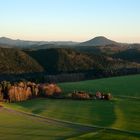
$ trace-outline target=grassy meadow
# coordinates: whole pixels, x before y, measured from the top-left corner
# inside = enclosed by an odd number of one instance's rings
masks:
[[[116,128],[124,130],[139,131],[140,131],[140,110],[140,101],[133,99],[132,100],[128,99],[117,99],[114,101],[95,101],[89,100],[91,101],[66,100],[40,99],[33,99],[35,100],[27,101],[22,103],[18,103],[10,105],[12,108],[22,110],[33,113],[52,118],[69,121],[71,122],[85,124],[90,125],[94,125],[106,127]]]
[[[112,96],[127,96],[136,97],[140,97],[140,75],[131,75],[129,76],[124,76],[108,78],[99,79],[84,81],[77,82],[63,83],[59,84],[59,85],[63,90],[66,93],[73,92],[75,90],[81,90],[89,92],[94,93],[97,91],[106,92],[110,92],[114,95]]]
[[[120,140],[124,139],[131,140],[136,140],[140,139],[140,85],[139,87],[140,79],[140,75],[135,75],[133,76],[126,76],[109,78],[93,80],[77,82],[69,83],[60,83],[60,85],[65,94],[72,92],[74,90],[81,90],[88,91],[94,93],[98,90],[104,92],[110,92],[114,95],[114,99],[110,101],[96,100],[79,100],[57,99],[48,99],[42,98],[30,100],[23,102],[7,104],[7,102],[4,106],[17,110],[28,112],[51,118],[58,119],[64,121],[68,121],[76,124],[96,126],[102,128],[96,130],[92,132],[79,133],[79,130],[75,130],[74,128],[69,128],[69,125],[65,128],[61,126],[55,125],[48,125],[41,122],[33,122],[28,118],[22,116],[18,116],[16,120],[16,114],[8,115],[6,114],[10,112],[0,112],[0,124],[6,127],[0,127],[0,136],[8,139],[8,136],[5,136],[5,132],[12,131],[12,135],[13,139],[18,139],[23,135],[23,139],[29,133],[30,136],[26,137],[32,139],[41,137],[35,135],[43,135],[42,140],[45,136],[51,139],[85,140],[95,139],[106,140]],[[113,129],[121,130],[119,131],[114,131]],[[16,128],[19,128],[16,132]],[[23,131],[23,134],[19,132]],[[27,128],[26,130],[23,128]],[[14,134],[17,133],[17,135]]]
[[[32,119],[32,118],[21,115],[4,110],[1,110],[0,113],[0,139],[3,140],[32,140],[30,139],[39,140],[49,140],[64,139],[68,137],[70,137],[76,134],[77,133],[79,133],[79,130],[77,130],[74,128],[70,128],[67,126],[60,126],[56,124],[50,124],[45,122],[45,123],[39,119]]]

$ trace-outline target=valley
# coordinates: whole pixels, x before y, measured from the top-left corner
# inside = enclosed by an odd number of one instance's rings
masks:
[[[140,140],[140,31],[139,27],[140,23],[140,0],[61,0],[2,0],[0,4],[0,97],[0,140]]]
[[[140,105],[139,101],[140,99],[139,90],[139,85],[140,79],[138,74],[133,76],[126,76],[110,78],[79,82],[67,83],[63,83],[59,84],[65,94],[67,94],[75,89],[76,90],[82,90],[95,93],[94,92],[100,89],[100,91],[105,92],[107,91],[112,93],[113,97],[112,101],[86,100],[78,100],[56,99],[48,99],[42,98],[34,99],[22,102],[12,103],[2,103],[3,109],[1,108],[3,114],[0,119],[6,127],[8,124],[9,126],[8,128],[3,127],[3,132],[0,128],[0,132],[1,137],[7,138],[7,136],[4,136],[4,131],[10,131],[10,126],[13,125],[17,125],[24,135],[27,139],[31,137],[37,139],[38,137],[43,140],[47,137],[44,136],[49,136],[48,139],[72,139],[76,140],[81,139],[98,139],[105,140],[122,139],[137,140],[140,138],[139,115],[139,109]],[[27,129],[28,125],[27,124],[34,123],[30,129],[35,133],[34,129],[40,125],[40,130],[36,130],[38,136],[34,133],[30,134],[30,131],[23,131],[24,126],[25,124]],[[13,135],[11,132],[13,139],[17,139],[21,134],[16,131]],[[18,119],[12,121],[12,115],[17,115]],[[25,123],[19,125],[17,121],[23,122]],[[66,127],[63,132],[62,134],[63,127]],[[42,129],[46,130],[45,132],[41,130]],[[54,135],[54,130],[57,136]],[[2,121],[7,119],[9,121]],[[54,124],[55,124],[55,131],[54,128]],[[30,121],[33,119],[35,121]],[[62,126],[59,124],[61,122]],[[38,119],[40,120],[38,123]],[[48,121],[45,123],[44,121]],[[57,123],[53,123],[59,121]],[[5,123],[9,123],[6,125]]]
[[[0,44],[0,81],[2,81],[1,89],[5,89],[4,86],[11,88],[11,94],[10,98],[4,102],[0,103],[0,136],[3,140],[12,139],[10,140],[23,139],[48,140],[58,140],[62,139],[69,140],[88,140],[92,139],[109,140],[117,140],[121,139],[136,140],[140,139],[140,117],[140,89],[139,85],[140,81],[139,44],[122,44],[103,37],[98,37],[80,44],[71,42],[51,42],[52,44],[44,42],[13,41],[13,45],[5,44]],[[114,97],[109,100],[95,100],[95,94],[100,91],[104,97],[104,93],[110,93]],[[51,85],[55,85],[56,89],[63,94],[59,97],[51,96],[54,98],[48,98],[49,92],[51,93],[53,89],[51,89],[47,83]],[[81,97],[76,99],[72,95],[76,92],[85,93],[88,97],[83,100]],[[13,89],[19,90],[26,94],[26,96],[20,95],[21,97],[12,94]],[[41,89],[41,83],[44,83],[44,88]],[[35,90],[39,89],[39,94],[36,94]],[[58,83],[58,88],[54,83]],[[9,100],[12,103],[6,103]],[[13,40],[9,40],[11,44]],[[7,80],[11,82],[3,81],[4,80]],[[18,45],[14,44],[14,43],[18,43]]]

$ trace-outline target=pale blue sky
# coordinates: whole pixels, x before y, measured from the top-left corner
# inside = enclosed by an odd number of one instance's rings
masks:
[[[140,42],[140,0],[0,0],[0,36],[4,36],[16,39],[18,38],[28,40],[67,40],[80,41],[84,41],[93,37],[102,35],[114,40],[122,42]]]

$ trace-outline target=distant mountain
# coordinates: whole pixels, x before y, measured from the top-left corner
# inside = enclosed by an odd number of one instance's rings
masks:
[[[40,42],[34,41],[28,41],[18,40],[20,39],[14,40],[9,38],[3,37],[1,37],[0,40],[0,44],[7,45],[14,47],[26,47],[31,45],[40,44]]]
[[[14,47],[19,47],[17,48],[21,47],[25,47],[23,48],[27,47],[28,49],[29,45],[31,47],[35,47],[33,46],[37,47],[36,46],[38,47],[42,45],[57,45],[55,46],[59,45],[63,45],[61,46],[66,45],[73,45],[77,44],[77,42],[67,41],[30,41],[20,40],[18,39],[16,40],[4,37],[1,37],[0,40],[0,44],[4,45],[8,45]]]
[[[102,47],[104,46],[108,46],[108,45],[113,47],[113,46],[117,47],[115,46],[123,47],[121,46],[125,47],[123,46],[130,48],[140,48],[140,44],[136,43],[138,44],[136,44],[120,43],[109,39],[103,36],[100,36],[96,37],[90,40],[83,42],[79,43],[81,42],[65,41],[29,41],[17,39],[16,40],[5,37],[0,37],[0,46],[5,45],[3,46],[11,47],[20,48],[24,48],[41,49],[47,49],[52,47],[53,48],[74,48],[78,46],[80,47],[81,46],[90,47],[94,46],[98,46]]]
[[[140,43],[136,43],[132,44],[128,44],[128,47],[134,49],[140,49]]]
[[[120,44],[119,43],[106,38],[107,37],[100,36],[98,37],[96,37],[92,39],[85,42],[80,43],[81,46],[103,46],[113,44],[118,45],[116,44]]]
[[[59,45],[63,45],[61,46],[68,45],[74,45],[78,44],[78,42],[70,41],[51,41],[47,43],[50,43],[48,44]]]

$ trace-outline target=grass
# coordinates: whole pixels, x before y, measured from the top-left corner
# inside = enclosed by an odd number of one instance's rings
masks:
[[[95,125],[99,126],[104,127],[114,128],[126,131],[140,132],[140,98],[139,100],[140,94],[140,85],[139,87],[140,79],[140,75],[135,75],[133,76],[116,77],[112,78],[102,79],[86,81],[71,83],[61,83],[60,85],[66,94],[73,91],[74,89],[79,90],[83,90],[87,91],[94,92],[98,90],[105,92],[111,92],[116,98],[114,100],[110,101],[87,100],[83,101],[79,100],[55,99],[42,99],[44,98],[29,100],[25,102],[7,104],[3,104],[6,106],[17,110],[21,110],[33,113],[52,118],[63,120],[70,121],[74,123],[78,123],[90,125]],[[21,126],[21,129],[17,130],[18,133],[20,133],[24,127],[29,127],[28,132],[23,129],[23,138],[28,139],[28,137],[32,139],[36,138],[45,138],[42,136],[27,136],[26,133],[30,133],[44,135],[50,139],[58,139],[79,140],[77,139],[84,140],[89,139],[112,140],[121,140],[125,139],[130,140],[136,140],[140,139],[140,135],[131,134],[127,133],[117,132],[105,129],[97,130],[97,131],[81,135],[76,132],[79,132],[69,128],[65,128],[57,126],[51,126],[44,124],[30,122],[30,120],[24,118],[20,118],[17,121],[13,116],[14,122],[9,114],[7,119],[5,119],[6,117],[0,115],[0,123],[7,123],[1,126],[8,126],[7,131],[11,131],[10,127],[16,128],[17,126]],[[123,96],[129,96],[129,98],[121,98],[116,95]],[[1,128],[0,130],[0,135],[5,134]],[[34,133],[34,128],[37,128],[38,126],[37,133]],[[14,129],[12,133],[16,133]],[[6,122],[6,120],[9,120],[9,122]],[[19,135],[16,137],[19,138]],[[23,119],[23,123],[21,123]],[[135,97],[137,98],[130,98]]]
[[[63,120],[65,120],[79,123],[90,124],[96,124],[105,126],[110,125],[113,123],[115,118],[114,113],[114,104],[111,102],[106,102],[108,101],[102,102],[84,101],[66,100],[40,99],[34,99],[34,100],[23,102],[25,103],[20,103],[9,105],[12,106],[15,108],[22,109],[25,111],[27,111],[45,116],[46,116]],[[104,109],[102,108],[104,105]]]
[[[126,130],[136,131],[140,131],[140,104],[139,100],[129,99],[120,99],[113,101],[95,101],[89,100],[89,101],[69,100],[63,100],[43,99],[35,99],[28,101],[14,104],[10,104],[10,108],[11,107],[29,112],[35,113],[44,116],[73,122],[91,125],[96,125],[106,127],[116,128]]]
[[[138,140],[140,139],[139,136],[132,135],[128,134],[121,133],[110,131],[104,130],[101,130],[94,132],[78,136],[79,137],[75,137],[67,139],[68,140],[126,140],[124,139],[129,140]]]
[[[67,127],[57,125],[47,124],[40,121],[38,121],[35,119],[31,119],[24,116],[19,115],[8,112],[4,110],[5,111],[0,111],[0,139],[3,140],[18,140],[16,139],[25,140],[32,140],[30,139],[39,140],[57,140],[66,138],[76,134],[78,131],[78,130]]]
[[[95,93],[96,91],[107,92],[111,92],[114,96],[118,95],[121,96],[125,96],[140,97],[140,85],[139,87],[140,79],[140,75],[132,75],[130,76],[126,76],[116,77],[100,79],[84,81],[77,82],[63,83],[59,84],[62,89],[65,93],[69,93],[74,91],[75,90],[81,90]]]

